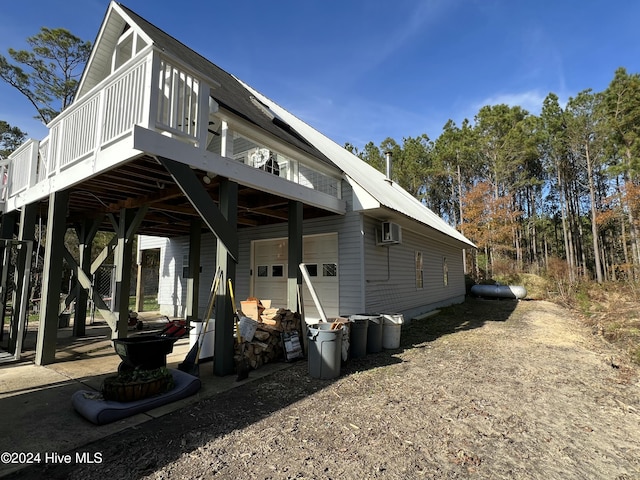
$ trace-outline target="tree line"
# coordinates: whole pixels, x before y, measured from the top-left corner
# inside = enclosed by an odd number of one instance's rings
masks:
[[[377,146],[371,141],[360,150],[349,143],[344,147],[381,171],[385,170],[385,152],[391,152],[394,160],[393,180],[400,184],[424,204],[457,228],[479,248],[466,256],[467,272],[478,278],[488,278],[507,271],[540,271],[560,264],[570,281],[587,277],[602,282],[606,280],[637,279],[640,272],[640,76],[619,68],[607,88],[602,93],[587,89],[570,98],[563,107],[556,94],[551,93],[545,98],[539,115],[532,114],[520,107],[502,104],[481,107],[471,123],[467,118],[459,125],[449,119],[438,138],[431,140],[426,134],[404,138],[400,144],[390,137]]]

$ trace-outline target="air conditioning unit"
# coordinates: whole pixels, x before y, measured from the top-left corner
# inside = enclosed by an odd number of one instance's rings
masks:
[[[385,221],[381,223],[380,237],[378,243],[379,245],[383,245],[400,244],[402,241],[402,233],[400,225],[392,222]]]

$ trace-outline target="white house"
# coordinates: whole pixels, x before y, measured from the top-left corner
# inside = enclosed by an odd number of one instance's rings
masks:
[[[19,228],[19,239],[26,243],[33,241],[33,225],[42,219],[48,223],[37,364],[54,361],[62,259],[74,268],[79,285],[76,295],[76,334],[82,334],[86,312],[82,306],[92,291],[92,276],[112,250],[115,258],[115,301],[112,308],[95,299],[117,337],[126,336],[132,238],[139,234],[138,252],[160,249],[158,301],[166,314],[196,319],[204,313],[214,272],[218,266],[232,282],[238,300],[250,296],[271,299],[274,305],[297,309],[298,291],[302,290],[307,321],[319,318],[313,302],[304,289],[298,265],[305,262],[327,316],[369,312],[415,315],[464,300],[465,290],[462,252],[473,244],[391,180],[266,97],[117,2],[110,3],[72,105],[49,124],[50,134],[41,141],[29,140],[6,161],[7,182],[2,191],[2,237]],[[216,373],[225,374],[232,368],[233,326],[225,281],[216,312]],[[87,250],[98,230],[115,231],[114,242],[92,263]],[[74,258],[64,247],[64,230],[75,225],[80,241],[80,258]]]

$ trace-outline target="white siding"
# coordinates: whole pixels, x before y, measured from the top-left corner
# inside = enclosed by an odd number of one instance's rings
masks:
[[[304,221],[303,236],[336,233],[338,237],[339,315],[347,315],[358,313],[403,313],[407,315],[414,315],[442,306],[460,302],[464,299],[465,289],[461,250],[457,247],[446,244],[429,237],[429,228],[416,224],[416,231],[404,227],[402,234],[402,245],[376,246],[375,230],[380,228],[380,221],[355,212],[350,212],[345,215],[335,215]],[[188,254],[188,237],[170,240],[164,239],[165,244],[161,258],[160,285],[160,298],[163,310],[166,314],[183,315],[186,290],[186,281],[182,277],[183,258]],[[251,295],[251,241],[287,237],[287,223],[239,229],[239,261],[236,272],[235,294],[238,301]],[[199,314],[204,315],[215,269],[215,237],[211,234],[205,234],[202,239],[199,299]],[[424,276],[423,288],[416,288],[415,267],[415,251],[423,252]],[[443,270],[443,259],[447,259],[448,275],[448,285],[444,285]],[[158,247],[156,243],[145,240],[145,247]]]
[[[329,233],[338,233],[339,313],[345,315],[356,313],[363,309],[362,263],[359,246],[362,242],[360,223],[360,214],[352,213],[343,216],[332,216],[304,221],[303,235],[313,235]],[[161,248],[161,256],[159,298],[162,313],[168,315],[183,316],[186,296],[186,281],[182,276],[183,260],[188,254],[188,237],[182,237],[177,239],[145,240],[143,244],[147,248]],[[251,241],[286,237],[288,232],[286,223],[261,227],[239,228],[239,260],[236,271],[236,282],[234,292],[238,301],[251,295]],[[204,316],[215,269],[215,256],[216,240],[214,234],[206,234],[202,236],[199,299],[199,316]]]
[[[213,280],[216,269],[216,247],[217,243],[216,238],[212,233],[202,234],[200,257],[200,272],[198,298],[199,302],[198,311],[198,319],[204,319],[206,313],[208,302],[213,284]]]
[[[358,248],[361,238],[359,224],[360,214],[351,213],[344,216],[332,216],[304,221],[303,235],[314,235],[332,233],[338,233],[339,314],[347,314],[354,313],[362,309],[362,281],[360,254]],[[236,273],[237,283],[236,292],[237,298],[245,298],[251,295],[250,288],[251,283],[250,272],[251,268],[250,257],[251,241],[287,237],[287,224],[282,224],[260,227],[248,228],[239,230],[240,243],[239,247],[240,251],[239,255],[240,259]]]
[[[274,239],[253,241],[253,279],[253,288],[250,295],[263,299],[271,299],[273,307],[287,306],[287,274],[290,262],[288,256],[288,238],[282,238]],[[309,266],[315,265],[316,269],[311,268],[309,273],[325,314],[329,317],[337,317],[339,313],[339,275],[331,276],[323,275],[323,264],[333,264],[338,265],[338,235],[333,233],[314,235],[305,235],[303,239],[303,262]],[[321,318],[305,281],[303,285],[304,309],[307,321],[312,319],[317,320]],[[275,276],[273,271],[278,265],[281,269],[280,276]],[[261,277],[257,271],[260,267],[266,270]]]
[[[366,313],[380,313],[409,312],[413,314],[423,311],[427,311],[438,306],[456,303],[464,299],[465,289],[461,249],[435,241],[424,234],[419,234],[405,228],[402,233],[402,244],[377,247],[375,240],[375,230],[380,228],[380,221],[365,216],[365,257]],[[416,281],[415,256],[417,251],[421,251],[423,256],[423,288],[417,288]],[[447,258],[448,274],[448,285],[444,285],[443,258]]]
[[[362,214],[352,212],[343,217],[339,232],[340,302],[340,315],[345,316],[361,312],[365,307],[364,295],[365,291],[364,282],[364,245],[362,221]]]
[[[156,248],[161,248],[165,246],[168,239],[164,237],[149,236],[143,235],[138,236],[138,250],[146,250]]]
[[[189,247],[189,237],[183,237],[170,239],[162,237],[140,236],[138,242],[138,250],[160,248],[159,284],[158,289],[158,301],[161,313],[168,316],[183,317],[185,313],[187,280],[184,276],[185,259],[188,259]],[[198,319],[204,317],[215,271],[215,254],[216,244],[214,234],[205,234],[202,239],[200,256],[201,254]]]
[[[179,317],[184,315],[184,300],[186,293],[186,281],[183,277],[182,273],[184,252],[188,252],[188,238],[180,238],[178,239],[166,239],[165,247],[161,249],[159,273],[159,284],[158,301],[161,313],[166,315]]]

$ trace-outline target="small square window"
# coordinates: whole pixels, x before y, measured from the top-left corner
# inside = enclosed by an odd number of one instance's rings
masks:
[[[284,275],[284,266],[282,265],[273,265],[272,268],[272,277],[283,277]]]
[[[323,276],[326,277],[335,277],[337,274],[337,265],[334,263],[327,263],[323,264]]]
[[[308,273],[310,277],[317,277],[318,275],[318,265],[316,264],[306,264],[306,266]]]
[[[260,277],[267,277],[268,275],[268,266],[264,265],[259,265],[257,268],[257,276]]]

